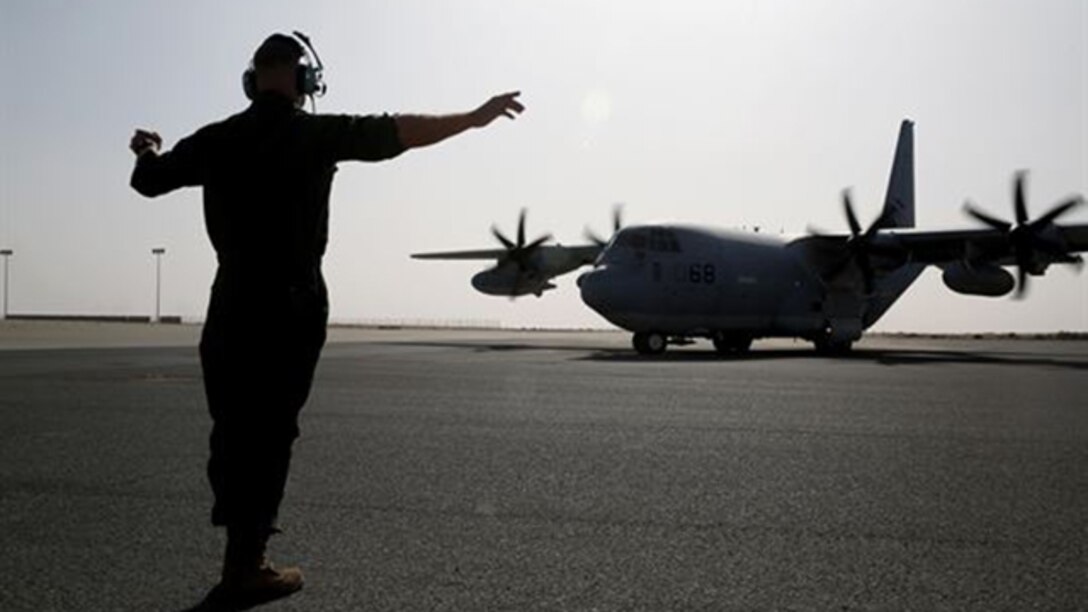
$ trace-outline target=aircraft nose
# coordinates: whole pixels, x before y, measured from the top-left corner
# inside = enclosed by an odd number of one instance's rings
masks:
[[[580,289],[582,299],[586,305],[599,312],[604,308],[607,308],[610,301],[610,291],[606,277],[608,272],[606,268],[599,268],[584,273],[578,277],[577,284]]]

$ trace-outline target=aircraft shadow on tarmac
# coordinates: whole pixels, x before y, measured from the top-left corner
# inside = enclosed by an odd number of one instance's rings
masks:
[[[985,353],[955,350],[913,349],[854,349],[848,354],[836,356],[821,355],[808,350],[755,349],[745,354],[736,356],[721,356],[712,351],[679,351],[656,356],[637,355],[626,351],[595,352],[582,358],[590,361],[635,362],[645,361],[656,362],[708,361],[731,362],[747,362],[768,360],[807,359],[833,359],[848,362],[870,362],[888,366],[954,363],[1019,366],[1038,366],[1088,370],[1088,361],[1049,355],[1037,355],[1008,352]]]
[[[722,363],[796,359],[834,359],[849,362],[868,362],[889,366],[954,363],[994,365],[1051,367],[1088,371],[1088,360],[1079,355],[1062,355],[1008,351],[968,351],[952,349],[910,349],[856,348],[846,355],[830,356],[817,354],[807,346],[794,349],[761,349],[757,347],[741,355],[721,356],[713,350],[674,350],[658,355],[641,355],[628,348],[598,348],[582,345],[512,343],[446,342],[407,341],[389,343],[397,345],[460,349],[476,352],[563,351],[578,353],[575,360],[621,363],[653,363],[718,362]]]

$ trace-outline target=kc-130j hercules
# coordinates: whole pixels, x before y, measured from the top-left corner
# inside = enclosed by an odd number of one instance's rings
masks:
[[[982,229],[914,231],[913,122],[902,121],[883,210],[869,228],[861,228],[847,190],[842,197],[850,234],[811,234],[791,241],[762,234],[679,224],[661,224],[620,227],[617,211],[614,236],[607,242],[591,237],[593,244],[569,247],[546,245],[549,235],[526,244],[522,212],[516,243],[492,228],[505,249],[419,254],[415,258],[498,260],[496,265],[475,275],[472,286],[487,294],[517,296],[553,289],[550,278],[592,263],[594,267],[577,278],[583,301],[610,322],[634,333],[633,345],[640,354],[662,353],[669,343],[688,343],[694,337],[710,338],[719,353],[745,353],[754,338],[795,336],[813,342],[818,352],[843,353],[890,308],[929,264],[942,268],[944,284],[957,293],[982,296],[1025,295],[1029,276],[1041,276],[1052,263],[1083,264],[1078,253],[1088,250],[1088,224],[1058,225],[1057,219],[1084,201],[1078,194],[1067,198],[1036,219],[1029,218],[1024,191],[1024,172],[1016,173],[1013,183],[1014,224],[966,204],[964,212],[988,227]],[[1016,277],[1001,267],[1016,266]]]

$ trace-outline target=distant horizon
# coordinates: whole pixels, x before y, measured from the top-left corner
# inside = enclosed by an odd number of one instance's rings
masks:
[[[627,334],[627,331],[612,325],[601,327],[515,326],[505,325],[500,322],[436,320],[432,321],[399,319],[330,320],[327,326],[336,328],[383,329],[398,329],[486,331],[564,332],[613,333]],[[7,322],[64,323],[99,323],[122,324],[203,326],[204,318],[192,318],[175,315],[162,315],[160,321],[152,323],[150,315],[100,315],[24,314],[10,313],[7,318]],[[994,338],[1076,340],[1088,340],[1088,331],[1060,330],[1049,332],[1016,332],[1012,331],[968,332],[925,332],[883,330],[865,332],[863,337],[963,338],[980,339]],[[788,340],[788,337],[764,337],[756,340]],[[0,319],[0,327],[6,322]]]

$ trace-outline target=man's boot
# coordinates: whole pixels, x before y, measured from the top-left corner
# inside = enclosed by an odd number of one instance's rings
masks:
[[[298,567],[276,568],[267,560],[265,553],[268,533],[258,534],[235,529],[229,529],[221,581],[208,596],[208,601],[222,609],[243,610],[291,595],[303,587],[303,579],[301,571]]]

